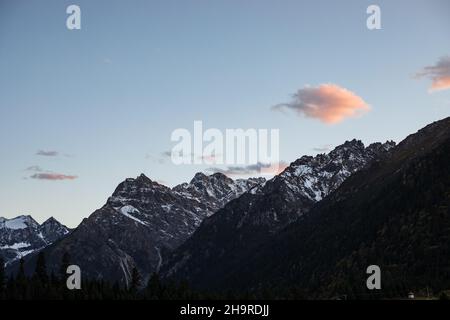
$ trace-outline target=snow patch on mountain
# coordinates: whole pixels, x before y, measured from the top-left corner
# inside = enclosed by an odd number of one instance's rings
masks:
[[[132,215],[135,214],[139,214],[140,212],[139,210],[130,205],[125,205],[127,206],[123,206],[120,210],[120,213],[125,216],[145,226],[149,225],[145,222]]]
[[[6,228],[14,230],[24,229],[27,228],[27,224],[25,222],[27,221],[26,217],[22,216],[9,220],[5,220],[1,226],[0,224],[0,228]]]
[[[0,246],[0,249],[10,249],[17,250],[30,247],[32,245],[28,242],[18,242],[20,243],[15,243],[11,245]]]

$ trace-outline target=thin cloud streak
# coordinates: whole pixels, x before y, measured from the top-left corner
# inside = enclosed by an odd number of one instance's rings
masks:
[[[36,165],[32,166],[31,166],[25,169],[24,171],[28,171],[39,172],[45,171],[39,166]]]
[[[36,156],[37,155],[41,156],[54,157],[59,155],[59,152],[51,150],[39,150],[36,152]]]
[[[220,173],[224,174],[228,176],[243,176],[263,174],[268,175],[276,175],[282,172],[288,165],[284,162],[274,163],[270,164],[266,164],[258,162],[258,163],[250,165],[242,166],[229,166],[224,169],[215,167],[208,168],[206,171],[213,173]]]
[[[314,151],[322,153],[327,153],[325,152],[331,151],[332,147],[331,145],[322,145],[324,146],[320,146],[318,147],[312,148]]]
[[[57,173],[37,173],[30,176],[31,179],[44,180],[56,181],[67,180],[73,180],[78,178],[78,176],[72,175],[68,175]]]

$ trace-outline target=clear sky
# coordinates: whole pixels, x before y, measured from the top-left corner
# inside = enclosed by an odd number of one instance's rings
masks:
[[[84,1],[40,1],[0,0],[0,216],[11,217],[28,213],[41,222],[52,215],[72,228],[102,205],[122,180],[144,173],[151,178],[171,186],[191,179],[195,172],[208,169],[205,165],[175,165],[163,154],[174,146],[169,137],[175,128],[193,129],[193,120],[202,120],[205,128],[280,128],[280,158],[288,163],[305,154],[316,154],[318,149],[329,148],[356,137],[366,143],[393,139],[397,142],[427,124],[450,115],[450,66],[450,4],[449,0],[329,1],[244,0]],[[305,109],[308,101],[317,99],[327,104],[325,112],[340,110],[334,103],[362,101],[368,109],[358,116],[329,121],[321,115],[312,115]],[[66,9],[71,3],[81,7],[81,30],[68,30]],[[371,3],[381,7],[381,30],[368,30],[366,9]],[[292,95],[297,92],[301,101],[292,101]],[[272,107],[287,102],[281,111]]]

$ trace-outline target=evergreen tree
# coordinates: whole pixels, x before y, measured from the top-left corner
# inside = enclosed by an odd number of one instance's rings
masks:
[[[25,263],[24,259],[22,257],[19,261],[19,270],[17,275],[17,279],[25,279],[24,263]]]
[[[19,261],[19,270],[17,274],[16,279],[11,278],[11,282],[10,285],[12,289],[13,295],[11,296],[15,299],[26,299],[27,295],[27,279],[25,274],[24,265],[25,261],[22,257]]]
[[[149,299],[156,300],[161,299],[162,291],[162,286],[160,281],[159,276],[157,273],[153,273],[148,282],[146,290],[147,292],[147,298]]]
[[[141,284],[141,276],[137,268],[135,266],[132,271],[132,275],[130,288],[130,292],[132,293],[136,293],[139,288]]]
[[[2,299],[4,295],[5,287],[5,270],[4,266],[5,266],[4,260],[2,256],[0,256],[0,299]]]
[[[46,262],[44,253],[41,250],[38,255],[36,264],[35,275],[39,281],[40,280],[43,283],[47,283],[48,281],[48,276]]]
[[[70,256],[68,252],[66,250],[63,254],[61,262],[60,271],[60,276],[61,280],[65,280],[67,277],[67,269],[70,264]]]

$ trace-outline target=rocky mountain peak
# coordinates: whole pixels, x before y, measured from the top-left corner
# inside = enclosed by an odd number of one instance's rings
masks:
[[[141,173],[135,180],[135,181],[146,184],[154,182],[150,179],[150,178],[145,175],[146,174]]]
[[[29,215],[20,215],[16,217],[11,219],[7,219],[2,217],[0,217],[0,229],[19,230],[29,228],[35,228],[39,226],[39,224]]]
[[[197,172],[192,179],[191,178],[190,184],[194,184],[194,183],[203,181],[207,180],[208,176],[201,172]]]
[[[63,237],[69,233],[70,229],[65,226],[53,217],[51,217],[45,221],[39,228],[40,234],[45,241],[49,244]]]
[[[397,146],[405,151],[403,154],[404,156],[413,154],[414,153],[417,155],[423,151],[431,147],[439,146],[448,137],[450,130],[450,116],[441,120],[432,123],[419,130],[415,133],[410,135],[403,140],[403,141]]]
[[[211,208],[209,216],[227,203],[265,181],[266,180],[263,178],[240,179],[234,180],[219,172],[209,175],[199,172],[193,178],[190,183],[183,183],[173,188],[172,190],[186,197],[198,199],[199,202],[208,204],[207,205]]]
[[[50,244],[68,234],[70,230],[52,217],[48,219],[43,223],[41,225],[37,222],[29,215],[21,215],[11,219],[8,219],[0,217],[0,253],[5,259],[7,264],[36,251],[40,250]]]
[[[330,152],[329,151],[328,157],[331,159],[338,159],[347,160],[351,158],[352,157],[357,157],[365,153],[365,147],[362,141],[354,139],[350,141],[347,141],[341,145],[340,145],[336,147]]]
[[[338,146],[327,154],[319,154],[315,157],[309,156],[304,156],[295,161],[282,173],[278,176],[274,178],[274,182],[285,186],[286,200],[295,201],[300,196],[305,196],[314,202],[319,201],[333,191],[347,178],[352,174],[383,154],[387,152],[396,144],[392,141],[384,143],[374,143],[367,147],[359,140],[353,139]]]
[[[167,187],[160,184],[155,181],[153,181],[145,175],[142,174],[135,178],[128,178],[119,184],[112,195],[109,200],[115,202],[124,200],[129,199],[135,199],[135,200],[148,198],[152,194],[156,192],[164,193],[170,192],[170,188]]]
[[[42,225],[61,225],[53,216],[49,218],[42,223]]]

